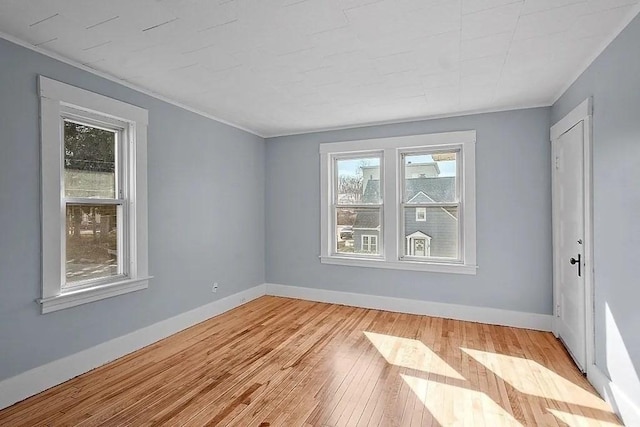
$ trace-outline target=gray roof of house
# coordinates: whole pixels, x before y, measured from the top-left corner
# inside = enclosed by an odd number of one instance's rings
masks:
[[[409,201],[416,196],[418,196],[414,202],[422,202],[427,201],[420,199],[420,193],[427,196],[434,202],[451,202],[455,201],[455,177],[428,177],[424,178],[414,178],[406,180],[406,200]]]
[[[411,178],[406,180],[406,199],[409,201],[417,196],[416,203],[429,201],[440,202],[453,202],[455,199],[455,177],[421,177],[419,178]],[[368,180],[362,199],[364,203],[374,202],[380,199],[380,180]],[[420,193],[427,196],[430,200],[422,200]]]
[[[371,179],[367,181],[367,185],[363,192],[362,201],[364,203],[375,203],[381,200],[380,187],[380,181],[378,180]]]
[[[414,203],[418,203],[431,201],[436,202],[453,202],[455,199],[455,177],[421,177],[419,178],[411,178],[406,180],[406,197],[407,201],[413,200]],[[357,213],[355,222],[353,228],[375,228],[379,226],[379,215],[377,211],[361,211]],[[369,180],[363,194],[363,203],[378,201],[380,197],[380,180]]]
[[[379,210],[359,210],[357,213],[354,225],[353,226],[354,229],[359,228],[366,228],[373,229],[379,226]]]

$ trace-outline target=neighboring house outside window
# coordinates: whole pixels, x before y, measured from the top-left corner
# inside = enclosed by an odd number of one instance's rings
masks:
[[[377,246],[378,236],[376,235],[361,235],[361,248],[362,252],[377,253]]]
[[[404,222],[404,236],[407,237],[417,232],[428,237],[430,244],[425,249],[416,251],[414,247],[416,241],[413,237],[408,241],[405,250],[407,256],[426,257],[435,256],[443,258],[458,258],[458,222],[456,217],[445,208],[429,209],[425,207],[412,207],[405,209]],[[455,194],[455,177],[437,177],[422,177],[406,179],[406,191],[410,203],[420,203],[439,202],[452,199]],[[355,244],[357,253],[360,248],[356,242],[363,242],[362,238],[373,233],[378,237],[380,224],[377,216],[365,215],[358,215],[353,226]],[[367,201],[367,194],[377,193],[380,181],[374,180],[368,180],[364,200]],[[420,210],[423,214],[422,220],[418,219]],[[362,243],[362,252],[368,252]],[[420,239],[416,243],[420,245]]]
[[[426,257],[431,257],[431,236],[429,236],[420,231],[417,231],[413,233],[406,236],[406,248],[407,254],[411,256]]]
[[[322,144],[320,149],[322,160],[322,202],[334,200],[334,209],[323,203],[322,244],[322,263],[475,274],[475,131],[439,134]],[[340,215],[333,214],[337,200],[344,199],[344,181],[352,182],[350,199],[358,200],[357,206]],[[374,165],[365,159],[370,153],[380,153]],[[380,206],[380,209],[359,209],[367,206]],[[384,248],[377,244],[379,240],[384,240]],[[348,229],[350,233],[338,233],[342,229]],[[395,200],[401,201],[394,208]]]
[[[42,249],[43,255],[42,312],[46,313],[113,296],[146,288],[148,284],[146,160],[146,135],[148,112],[143,109],[40,76],[42,159]]]

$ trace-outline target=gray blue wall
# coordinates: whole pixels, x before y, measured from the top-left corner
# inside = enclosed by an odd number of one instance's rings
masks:
[[[549,108],[532,109],[381,126],[375,126],[268,139],[266,157],[267,279],[269,283],[478,306],[545,314],[552,313],[551,196],[550,171]],[[477,130],[477,261],[479,268],[475,276],[339,266],[320,263],[320,179],[319,143],[462,130]]]
[[[87,348],[264,282],[264,165],[265,151],[263,139],[184,110],[0,39],[0,380]],[[150,272],[154,277],[148,289],[44,315],[34,300],[40,296],[40,275],[39,100],[36,89],[36,77],[42,75],[149,109],[148,154],[149,247]],[[210,292],[213,281],[221,284],[217,294]]]
[[[596,364],[640,406],[640,307],[640,136],[640,15],[626,29],[605,50],[555,104],[552,109],[552,123],[557,122],[587,97],[593,96],[593,171],[595,300]]]

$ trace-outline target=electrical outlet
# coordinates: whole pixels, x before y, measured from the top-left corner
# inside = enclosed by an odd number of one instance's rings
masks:
[[[217,292],[218,288],[218,284],[219,283],[215,282],[212,287],[212,292],[215,293]]]

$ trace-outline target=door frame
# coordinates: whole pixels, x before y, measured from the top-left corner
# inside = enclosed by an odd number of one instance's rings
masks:
[[[593,219],[593,191],[592,158],[593,141],[592,134],[592,123],[593,107],[592,98],[590,96],[554,125],[550,128],[552,183],[552,221],[553,229],[552,233],[553,251],[553,333],[558,338],[558,320],[559,294],[555,252],[557,247],[556,241],[558,234],[557,226],[558,222],[556,208],[557,204],[555,184],[556,180],[556,170],[555,166],[556,150],[554,142],[562,135],[578,124],[583,123],[583,154],[584,222],[584,243],[583,247],[585,294],[585,363],[584,370],[588,374],[595,362],[594,357],[595,349],[594,306]]]

